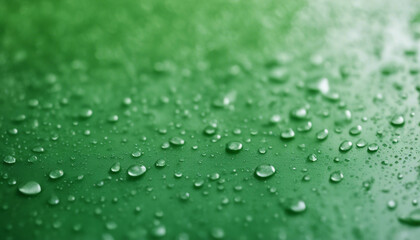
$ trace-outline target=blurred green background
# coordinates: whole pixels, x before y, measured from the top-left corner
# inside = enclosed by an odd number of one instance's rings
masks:
[[[0,160],[0,239],[293,239],[416,239],[420,236],[419,137],[419,73],[420,3],[409,0],[336,1],[330,0],[298,1],[243,1],[142,0],[100,1],[0,0]],[[257,178],[256,167],[271,164],[277,172],[269,178]],[[41,186],[41,192],[30,196],[22,193],[23,185],[32,180]],[[144,165],[148,170],[139,177],[129,177],[129,167],[135,164]],[[243,147],[234,154],[225,146],[238,141]],[[352,141],[352,148],[346,152],[338,150],[342,141]],[[329,129],[327,138],[316,137],[325,129]],[[399,116],[403,124],[391,124]],[[61,169],[63,176],[56,178]]]

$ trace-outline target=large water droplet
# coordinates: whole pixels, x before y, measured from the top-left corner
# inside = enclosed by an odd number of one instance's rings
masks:
[[[282,139],[286,140],[293,139],[295,135],[295,131],[294,133],[293,129],[289,128],[281,132],[281,135],[280,135]]]
[[[174,137],[170,139],[170,143],[175,146],[180,146],[185,144],[185,140],[179,137]]]
[[[405,121],[403,116],[399,115],[396,115],[392,117],[391,122],[392,125],[397,127],[402,126],[404,125]]]
[[[313,162],[317,161],[317,156],[315,154],[311,154],[307,157],[308,161]]]
[[[19,187],[18,191],[25,195],[35,195],[40,193],[41,192],[41,188],[40,184],[34,181],[29,181]]]
[[[345,152],[349,151],[352,148],[353,144],[351,141],[345,140],[347,141],[344,141],[340,144],[339,149],[340,151]]]
[[[5,157],[4,156],[3,162],[7,164],[14,164],[16,162],[16,158],[10,155],[9,155]]]
[[[287,204],[287,211],[292,214],[296,214],[304,212],[306,209],[306,205],[304,201],[300,200],[290,200]]]
[[[331,173],[330,177],[330,181],[334,183],[338,183],[342,181],[344,177],[343,173],[340,171],[335,171]]]
[[[133,165],[128,168],[127,172],[129,176],[134,177],[138,177],[144,174],[146,171],[147,170],[145,166],[143,165],[139,165],[135,164],[137,165]]]
[[[328,129],[324,129],[316,133],[316,138],[321,141],[326,139],[328,136]]]
[[[355,126],[351,128],[350,127],[349,133],[352,135],[359,135],[362,131],[362,127],[360,125],[356,125],[358,126]]]
[[[260,178],[267,178],[275,174],[276,171],[273,165],[267,164],[261,164],[263,165],[259,165],[255,170],[255,175]]]
[[[117,162],[115,163],[111,166],[110,170],[112,173],[116,173],[120,171],[121,169],[121,167],[120,162]]]
[[[368,148],[368,152],[374,152],[378,151],[379,147],[378,144],[374,143],[370,144],[369,143],[367,150]]]
[[[57,170],[52,170],[49,174],[50,179],[56,179],[60,178],[64,175],[64,171],[60,169],[55,169]]]
[[[416,209],[412,211],[407,215],[409,216],[404,217],[400,217],[399,220],[402,223],[409,225],[416,226],[420,226],[420,209]]]
[[[243,147],[242,143],[238,142],[229,142],[228,144],[227,142],[226,149],[227,151],[232,153],[236,153],[240,151]]]

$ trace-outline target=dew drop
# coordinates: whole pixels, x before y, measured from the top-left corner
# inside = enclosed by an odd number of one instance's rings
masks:
[[[303,213],[306,209],[306,205],[304,201],[300,200],[292,200],[287,203],[287,211],[292,214],[296,214]]]
[[[54,180],[55,179],[61,178],[64,174],[64,171],[60,169],[55,169],[57,170],[52,170],[49,174],[49,178]]]
[[[293,139],[295,136],[295,131],[294,133],[293,129],[289,128],[281,132],[281,135],[280,135],[282,139],[286,140]]]
[[[128,168],[127,172],[130,177],[138,177],[144,174],[146,171],[147,170],[145,166],[143,165],[133,165]]]
[[[16,158],[10,155],[9,155],[5,157],[4,156],[3,162],[7,164],[14,164],[16,162]]]
[[[261,164],[263,165],[259,165],[255,170],[255,175],[260,178],[267,178],[275,174],[276,170],[273,165],[267,164]]]
[[[308,161],[313,162],[317,161],[317,156],[315,154],[311,154],[307,157]]]
[[[378,144],[374,143],[370,144],[369,144],[367,148],[368,152],[374,152],[378,151],[379,147]]]
[[[340,171],[335,171],[331,173],[330,177],[330,181],[334,183],[338,183],[342,181],[344,177],[343,173]]]
[[[392,117],[391,122],[392,125],[398,127],[403,126],[405,123],[404,117],[400,115],[396,115]]]
[[[316,138],[321,141],[326,139],[327,138],[329,133],[328,134],[328,129],[324,129],[316,133]]]
[[[357,135],[359,135],[362,131],[362,127],[360,125],[356,125],[358,126],[355,126],[351,128],[350,127],[349,133],[354,136]]]
[[[242,143],[238,142],[230,142],[226,144],[226,151],[232,153],[238,153],[241,149],[242,151],[243,146]]]
[[[179,137],[174,137],[172,138],[171,138],[169,142],[171,142],[169,143],[175,146],[181,146],[185,144],[185,140]]]
[[[158,168],[162,168],[166,166],[166,161],[164,159],[160,159],[155,162],[155,166]]]
[[[117,162],[115,163],[111,166],[110,171],[113,173],[117,173],[121,170],[121,166],[120,162]]]
[[[347,141],[344,141],[340,144],[339,149],[340,151],[345,152],[349,151],[352,148],[353,144],[351,141],[345,140]]]
[[[35,195],[40,193],[41,192],[41,188],[40,184],[34,181],[29,181],[19,187],[19,192],[25,195]]]

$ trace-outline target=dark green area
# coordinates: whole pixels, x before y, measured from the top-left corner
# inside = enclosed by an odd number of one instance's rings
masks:
[[[420,205],[419,90],[420,5],[414,1],[270,1],[194,1],[190,0],[140,1],[33,0],[31,1],[0,1],[0,239],[293,239],[417,239],[420,234]],[[30,196],[22,193],[24,184],[31,181],[39,183],[42,192]],[[324,139],[317,133],[328,128],[328,136]],[[352,149],[345,149],[343,141],[351,141]],[[360,139],[365,140],[367,146],[360,146]],[[141,164],[148,169],[143,174]]]

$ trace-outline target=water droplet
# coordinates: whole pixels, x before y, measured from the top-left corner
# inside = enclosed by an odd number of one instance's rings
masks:
[[[313,162],[317,161],[317,156],[315,154],[311,154],[307,157],[308,161]]]
[[[90,109],[84,109],[80,112],[79,116],[84,119],[88,119],[89,118],[93,115],[93,111]]]
[[[396,208],[397,206],[397,202],[393,200],[389,200],[391,201],[388,201],[387,205],[388,209],[392,210]]]
[[[33,155],[29,157],[27,161],[30,163],[36,162],[38,160],[37,156]]]
[[[51,206],[55,205],[58,205],[60,201],[57,195],[52,195],[48,200],[48,204],[53,205]]]
[[[5,157],[4,156],[3,162],[7,164],[14,164],[16,162],[16,158],[10,155],[9,155]]]
[[[117,122],[119,119],[118,115],[113,115],[108,118],[108,122],[113,123]]]
[[[187,192],[182,192],[179,196],[180,199],[184,201],[186,201],[190,198],[190,194]]]
[[[147,170],[145,166],[143,165],[133,165],[129,167],[127,171],[128,175],[132,177],[138,177],[144,174],[146,171]]]
[[[204,184],[204,180],[203,179],[199,179],[195,181],[194,182],[194,187],[197,188],[201,188]]]
[[[205,135],[211,136],[215,134],[217,129],[215,127],[211,126],[207,126],[204,130],[205,131],[203,131]]]
[[[45,152],[45,150],[42,146],[38,146],[36,147],[35,147],[31,150],[36,153],[41,153]]]
[[[51,171],[49,174],[50,179],[56,179],[60,178],[64,175],[64,171],[60,169],[56,169],[56,170]]]
[[[306,209],[306,205],[304,201],[300,200],[290,200],[287,204],[287,211],[292,214],[298,214],[304,212]]]
[[[110,171],[113,173],[118,173],[121,169],[121,167],[120,162],[117,162],[115,163],[111,166]]]
[[[166,166],[166,161],[164,159],[160,159],[155,162],[155,166],[159,168],[162,168]]]
[[[286,140],[293,139],[295,135],[295,131],[294,133],[293,129],[289,128],[281,132],[281,135],[280,135],[282,139]]]
[[[400,115],[396,115],[392,117],[391,122],[392,125],[398,127],[403,126],[405,123],[404,117]]]
[[[276,170],[273,165],[267,164],[261,164],[263,165],[259,165],[255,170],[255,175],[260,178],[267,178],[275,174]]]
[[[420,209],[416,209],[412,211],[407,215],[409,216],[404,217],[400,217],[399,220],[402,223],[409,225],[416,226],[420,226]]]
[[[359,135],[362,131],[362,127],[360,125],[356,125],[358,126],[355,126],[351,128],[350,127],[349,133],[352,135]]]
[[[238,142],[228,142],[226,146],[226,150],[231,153],[238,153],[241,149],[242,151],[243,146],[242,143]]]
[[[324,129],[316,133],[316,138],[321,141],[326,139],[328,136],[328,129]]]
[[[274,68],[270,71],[269,76],[270,81],[271,81],[274,83],[283,83],[287,81],[289,77],[289,74],[287,69],[285,68],[277,67],[275,68]]]
[[[374,152],[378,151],[379,147],[378,144],[374,143],[370,144],[369,144],[367,149],[368,149],[369,152]]]
[[[345,152],[349,151],[352,148],[353,144],[351,141],[345,140],[347,141],[344,141],[340,144],[339,149],[340,151]]]
[[[171,144],[175,146],[180,146],[185,144],[185,143],[184,139],[183,139],[179,137],[174,137],[170,139],[170,144]]]
[[[220,178],[220,174],[216,172],[215,172],[210,175],[210,179],[213,181],[218,180]]]
[[[301,107],[293,109],[290,111],[290,113],[291,118],[298,120],[302,120],[307,118],[308,116],[308,112],[306,108],[304,107]]]
[[[312,128],[312,122],[309,121],[307,122],[302,125],[298,126],[297,130],[300,132],[307,132],[311,130]]]
[[[363,139],[359,139],[356,144],[356,145],[358,148],[362,148],[366,146],[367,144],[367,142]]]
[[[35,195],[40,193],[41,192],[41,188],[40,184],[34,181],[29,181],[19,187],[18,191],[25,195]]]
[[[139,150],[135,151],[131,154],[134,158],[137,158],[141,156],[142,154],[143,153]]]
[[[211,236],[216,239],[223,239],[225,235],[225,233],[223,229],[218,227],[214,228],[211,231]]]
[[[152,231],[152,235],[157,238],[160,238],[165,236],[166,234],[166,230],[165,226],[161,225],[160,226],[156,226]]]
[[[344,177],[343,173],[340,171],[335,171],[331,173],[330,177],[330,181],[334,183],[338,183],[342,181]]]

